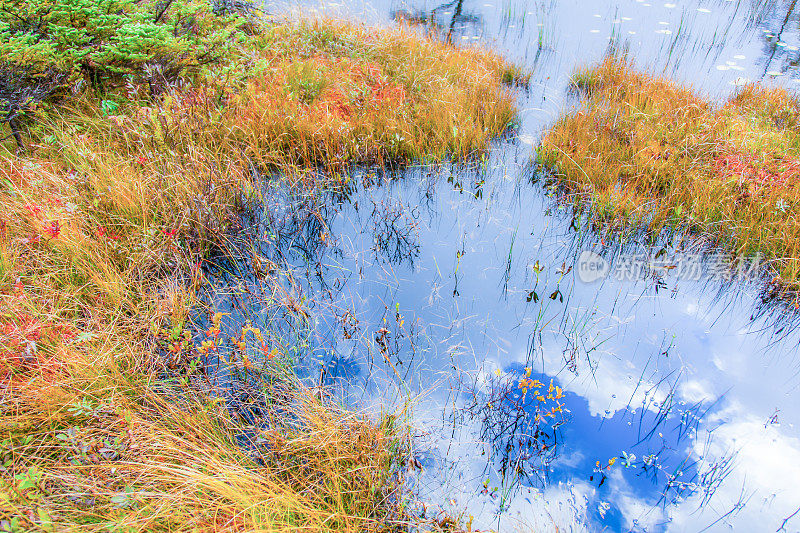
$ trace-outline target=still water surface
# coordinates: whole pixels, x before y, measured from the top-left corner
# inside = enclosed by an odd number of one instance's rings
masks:
[[[726,280],[715,272],[714,257],[706,257],[697,276],[681,276],[679,267],[615,276],[634,257],[656,258],[666,267],[695,260],[690,244],[673,242],[608,248],[550,196],[543,177],[530,164],[532,150],[544,130],[570,102],[567,77],[574,67],[601,59],[610,46],[628,50],[642,67],[686,81],[712,98],[722,98],[749,79],[795,88],[800,39],[796,2],[551,0],[538,2],[481,0],[449,3],[411,2],[267,3],[272,13],[319,12],[387,26],[396,17],[427,21],[431,32],[460,44],[481,43],[533,69],[532,90],[520,94],[521,126],[510,139],[497,140],[486,160],[472,164],[411,168],[399,173],[354,170],[349,194],[290,192],[273,187],[268,191],[264,214],[246,232],[258,237],[258,253],[290,271],[282,277],[283,294],[231,296],[222,289],[215,296],[219,310],[233,310],[230,327],[245,319],[240,310],[300,348],[293,354],[310,383],[322,379],[342,402],[363,410],[407,406],[421,468],[410,474],[410,485],[427,504],[426,516],[467,509],[475,528],[546,531],[800,531],[800,335],[787,311],[761,303],[758,283]],[[611,261],[611,276],[588,283],[579,277],[575,258],[592,249]],[[278,312],[263,302],[305,302],[303,313]],[[541,382],[539,400],[533,383],[520,389],[519,380]],[[238,278],[238,290],[256,281]]]

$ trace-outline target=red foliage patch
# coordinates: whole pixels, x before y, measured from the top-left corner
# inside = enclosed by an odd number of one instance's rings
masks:
[[[382,68],[377,63],[370,63],[361,67],[361,73],[367,84],[371,88],[374,99],[380,103],[392,103],[400,105],[407,99],[407,95],[404,85],[392,83],[383,72]]]
[[[5,378],[8,374],[15,373],[36,369],[41,369],[46,372],[51,372],[57,369],[59,363],[53,356],[44,356],[39,346],[46,344],[56,344],[74,339],[78,334],[72,326],[66,323],[58,324],[40,320],[28,314],[22,313],[12,317],[0,318],[0,377]],[[21,293],[16,287],[14,292]]]
[[[119,236],[113,233],[105,227],[101,225],[98,225],[95,231],[98,238],[102,238],[104,237],[110,240],[119,240]]]
[[[57,221],[52,221],[44,226],[42,231],[49,237],[53,239],[58,237],[60,235],[61,227],[60,223],[56,220]]]
[[[774,166],[777,168],[768,168],[762,164],[751,155],[743,152],[735,152],[719,156],[715,159],[713,169],[714,175],[719,179],[726,179],[735,177],[748,188],[749,193],[754,196],[761,193],[780,188],[787,189],[795,188],[800,182],[800,159],[790,159]]]
[[[41,216],[42,209],[40,205],[34,204],[26,204],[25,209],[29,212],[31,216],[37,217]]]
[[[362,86],[368,87],[370,95],[365,103],[381,106],[387,105],[396,107],[404,104],[409,97],[404,86],[390,81],[379,64],[375,63],[359,64],[343,60],[333,61],[323,58],[315,58],[316,62],[341,72],[341,78]],[[354,114],[354,109],[345,90],[337,85],[326,90],[324,97],[320,102],[320,106],[326,106],[329,112],[332,112],[345,119],[349,118]]]

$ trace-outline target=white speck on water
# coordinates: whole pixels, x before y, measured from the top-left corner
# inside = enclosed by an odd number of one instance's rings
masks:
[[[601,31],[597,29],[592,29],[591,31],[590,29],[590,33],[598,33]]]
[[[781,76],[783,74],[779,71],[771,70],[773,71],[768,71],[766,74],[773,77]]]
[[[726,71],[730,69],[731,68],[727,65],[718,65],[717,64],[716,69],[722,71]]]
[[[628,31],[628,34],[635,35],[636,33],[636,31]]]
[[[659,21],[658,24],[661,25],[669,25],[669,22],[663,21]]]
[[[729,66],[732,66],[736,64],[736,62],[734,61],[726,61],[725,64]]]
[[[622,17],[620,18],[624,21],[630,21],[633,19],[630,17]]]
[[[664,6],[666,8],[667,8],[671,9],[676,7],[676,4],[669,3],[665,3]]]
[[[698,8],[697,11],[701,13],[711,13],[711,10],[710,10],[706,8]]]
[[[792,51],[796,51],[800,49],[796,46],[792,45],[788,45],[787,47],[786,45],[786,49]]]
[[[740,71],[744,71],[745,69],[746,68],[736,65],[730,67],[731,70]]]
[[[600,18],[603,17],[599,14],[594,14],[593,16],[596,18]]]
[[[742,60],[746,59],[746,56],[740,54],[738,55],[734,55],[733,58],[737,60]]]

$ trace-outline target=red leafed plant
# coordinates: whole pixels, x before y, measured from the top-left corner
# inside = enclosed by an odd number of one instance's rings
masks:
[[[19,313],[14,315],[0,318],[0,377],[4,378],[9,374],[14,374],[28,370],[39,369],[46,372],[53,372],[60,366],[59,362],[53,355],[45,355],[50,350],[41,350],[42,346],[59,344],[73,339],[78,335],[70,324],[64,323],[55,323],[37,318],[27,313]],[[17,298],[23,297],[20,291],[16,290]]]
[[[54,239],[60,235],[61,227],[60,223],[56,220],[57,221],[52,221],[43,227],[43,233],[49,237]]]
[[[733,177],[737,178],[741,183],[747,186],[750,194],[754,196],[761,193],[780,188],[794,188],[800,181],[800,159],[791,159],[780,162],[775,161],[769,166],[763,164],[751,154],[739,151],[723,155],[719,156],[715,159],[713,169],[715,177],[723,180]]]

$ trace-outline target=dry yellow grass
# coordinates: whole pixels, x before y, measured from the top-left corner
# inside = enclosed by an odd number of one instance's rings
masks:
[[[191,363],[199,348],[189,345],[169,361],[153,356],[160,350],[153,332],[186,328],[204,278],[197,264],[234,227],[242,210],[260,199],[269,171],[280,170],[289,182],[312,164],[336,171],[353,162],[381,162],[470,156],[513,120],[512,98],[502,81],[512,81],[516,71],[489,53],[476,50],[461,51],[402,30],[373,30],[332,22],[307,22],[269,26],[242,47],[228,65],[219,65],[150,99],[144,86],[118,87],[101,98],[86,92],[59,103],[40,106],[26,133],[27,152],[16,154],[10,142],[0,152],[0,461],[0,526],[9,530],[84,531],[347,531],[391,530],[407,520],[398,491],[405,445],[403,428],[387,415],[371,420],[313,400],[295,382],[278,396],[291,399],[292,417],[277,418],[256,452],[240,445],[236,438],[252,429],[221,406]]]
[[[3,213],[0,283],[2,290],[0,368],[2,477],[0,481],[0,519],[7,528],[75,531],[191,531],[354,531],[387,529],[403,518],[392,495],[398,486],[394,477],[402,457],[402,429],[336,409],[313,400],[299,387],[284,392],[281,397],[292,395],[294,419],[277,419],[272,430],[263,432],[263,451],[255,458],[238,445],[235,436],[246,429],[210,396],[213,390],[192,387],[179,393],[160,380],[163,368],[153,356],[151,325],[183,322],[193,299],[191,288],[162,275],[167,260],[178,273],[192,255],[161,237],[148,241],[147,216],[140,226],[106,223],[94,216],[119,216],[128,199],[107,192],[103,206],[86,201],[76,184],[46,166],[24,158],[5,159],[0,170],[7,187],[0,201]],[[156,214],[153,196],[140,207]],[[121,191],[128,185],[123,172],[118,179]],[[188,372],[183,360],[177,375]],[[106,224],[101,235],[98,220]]]
[[[735,257],[750,257],[760,254],[783,289],[800,287],[800,196],[797,189],[800,184],[800,105],[797,99],[783,90],[746,86],[719,108],[687,88],[666,79],[635,71],[623,60],[612,57],[596,67],[577,72],[573,80],[587,95],[580,109],[561,118],[547,131],[537,155],[543,164],[553,169],[562,187],[590,207],[598,222],[619,228],[644,227],[655,233],[665,230],[684,230],[707,237],[710,242]]]

